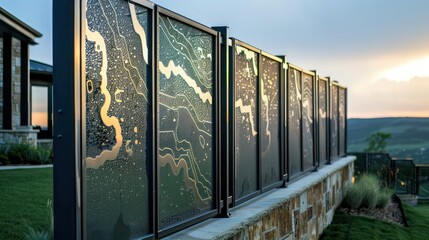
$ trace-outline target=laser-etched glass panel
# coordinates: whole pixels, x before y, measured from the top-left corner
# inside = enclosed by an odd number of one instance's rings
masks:
[[[279,152],[280,148],[280,110],[279,106],[280,96],[280,63],[264,56],[261,56],[261,62],[262,68],[260,88],[261,110],[261,121],[260,125],[261,133],[261,155],[262,157],[261,161],[262,167],[262,182],[263,186],[268,186],[279,181],[280,181],[280,156]]]
[[[289,173],[291,177],[301,172],[301,160],[302,154],[301,150],[302,146],[301,141],[301,128],[302,130],[301,121],[301,72],[291,67],[288,72],[289,76],[288,81],[288,118],[289,125],[288,132],[289,154],[288,161],[289,159]]]
[[[327,153],[328,142],[327,135],[328,137],[327,130],[328,123],[327,114],[327,82],[320,79],[319,84],[319,107],[318,111],[319,117],[319,143],[318,141],[319,147],[319,161],[322,163],[327,161],[328,160]]]
[[[335,86],[332,86],[331,106],[331,110],[332,114],[331,121],[330,129],[331,133],[331,160],[333,160],[337,158],[339,154],[338,153],[338,148],[339,142],[338,144],[339,124],[339,113],[338,108],[339,104],[338,93],[338,86],[333,85]]]
[[[150,103],[151,95],[149,91],[151,82],[149,77],[151,40],[147,37],[152,34],[148,25],[149,10],[143,7],[132,4],[126,1],[108,1],[86,0],[86,16],[83,23],[85,38],[85,69],[86,75],[82,84],[84,88],[86,148],[83,161],[84,171],[84,225],[87,239],[132,239],[139,238],[150,232],[149,224],[151,207],[150,200],[150,184],[148,174],[152,171],[148,167],[151,157],[151,112]]]
[[[339,91],[339,155],[343,157],[346,153],[346,148],[345,144],[346,140],[346,91],[344,88],[340,88]]]
[[[303,77],[302,82],[303,80],[302,103],[302,116],[303,150],[303,163],[304,171],[314,166],[314,161],[313,146],[314,148],[313,139],[314,134],[313,125],[313,115],[314,107],[313,100],[314,80],[313,76],[309,75],[310,74],[303,73]]]
[[[166,16],[161,15],[159,19],[159,60],[158,64],[159,82],[159,126],[159,154],[158,158],[159,170],[159,227],[164,229],[174,224],[185,221],[214,209],[215,172],[214,168],[215,135],[214,107],[215,101],[215,60],[216,55],[214,51],[215,39],[212,35]]]
[[[248,195],[258,190],[258,147],[257,143],[258,133],[257,107],[258,99],[257,92],[258,70],[258,53],[237,45],[235,48],[234,58],[235,64],[234,72],[235,102],[235,199],[239,199]]]

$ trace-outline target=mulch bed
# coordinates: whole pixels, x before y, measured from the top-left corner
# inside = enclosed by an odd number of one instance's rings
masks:
[[[357,210],[353,209],[345,208],[342,207],[338,210],[344,212],[347,214],[357,216],[362,216],[380,220],[385,221],[391,223],[397,224],[401,226],[406,226],[406,224],[404,220],[404,217],[401,210],[401,204],[399,199],[397,198],[393,198],[384,209],[376,209],[378,208],[373,209],[363,208]]]

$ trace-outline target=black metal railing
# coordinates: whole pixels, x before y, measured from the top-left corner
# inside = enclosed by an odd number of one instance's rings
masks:
[[[54,24],[54,62],[63,64],[56,65],[54,75],[55,99],[61,99],[54,103],[55,119],[61,123],[55,125],[54,155],[55,207],[55,238],[61,239],[118,237],[123,238],[159,238],[214,216],[229,217],[229,207],[234,207],[272,188],[283,186],[347,155],[347,89],[337,82],[287,62],[284,56],[275,56],[229,36],[227,27],[210,28],[145,0],[133,1],[112,0],[106,5],[93,0],[87,0],[85,6],[71,4],[67,1],[54,1],[55,22],[64,24]],[[61,41],[62,36],[73,36],[72,40]],[[61,214],[63,209],[75,209],[65,214]]]

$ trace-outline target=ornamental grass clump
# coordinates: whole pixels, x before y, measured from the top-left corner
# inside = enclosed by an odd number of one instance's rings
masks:
[[[363,199],[361,207],[364,207],[372,209],[376,207],[378,202],[378,197],[380,189],[380,186],[378,178],[374,175],[368,175],[364,174],[360,179],[359,184],[363,187],[365,188],[364,195],[364,199]]]
[[[394,195],[394,190],[387,188],[385,188],[381,190],[378,196],[377,206],[376,207],[378,208],[382,208],[386,207],[389,202],[392,198],[393,193]]]
[[[348,188],[347,193],[344,199],[344,202],[343,202],[346,207],[354,209],[358,209],[360,207],[365,196],[364,192],[365,192],[361,185],[359,184],[353,184]]]
[[[370,208],[368,209],[379,208],[384,208],[389,202],[394,192],[390,189],[381,187],[378,178],[374,175],[362,175],[355,184],[351,185],[348,189],[345,198],[344,196],[343,206],[351,209]]]

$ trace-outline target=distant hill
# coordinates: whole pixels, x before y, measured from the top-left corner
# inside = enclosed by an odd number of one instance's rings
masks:
[[[429,118],[376,118],[372,119],[348,119],[348,152],[362,152],[367,146],[367,140],[371,135],[373,133],[379,131],[392,134],[392,138],[389,140],[388,151],[391,156],[402,157],[413,157],[416,162],[425,162],[429,163]]]

